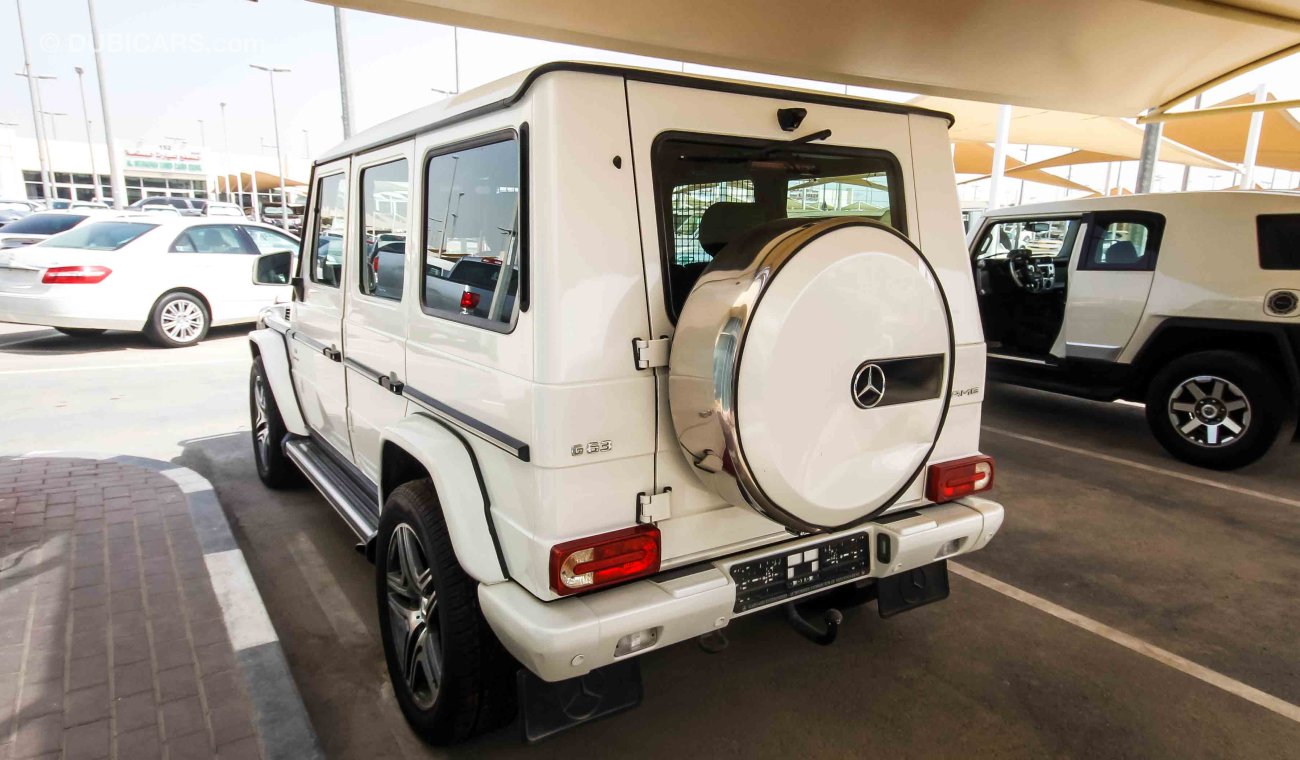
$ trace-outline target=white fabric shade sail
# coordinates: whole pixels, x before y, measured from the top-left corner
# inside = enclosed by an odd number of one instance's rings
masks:
[[[1185,98],[1209,83],[1221,81],[1255,64],[1300,50],[1300,0],[931,0],[883,0],[865,5],[855,0],[828,0],[801,7],[784,0],[734,0],[728,3],[675,0],[315,0],[322,3],[478,29],[734,69],[1023,106],[1130,117]]]

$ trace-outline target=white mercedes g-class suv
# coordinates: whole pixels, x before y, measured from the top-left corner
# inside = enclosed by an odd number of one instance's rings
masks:
[[[884,617],[948,595],[946,559],[984,548],[1002,525],[1003,508],[977,495],[993,483],[993,463],[978,450],[986,352],[965,248],[945,114],[863,99],[602,65],[562,63],[534,69],[397,118],[339,145],[315,163],[292,304],[271,310],[252,339],[252,434],[259,476],[274,488],[305,474],[354,531],[376,568],[377,609],[390,676],[405,717],[428,741],[450,743],[508,722],[519,706],[529,739],[638,703],[638,656],[693,637],[716,651],[730,620],[780,606],[800,633],[823,644],[834,638],[841,605],[875,599]]]
[[[989,352],[991,378],[1091,399],[1145,401],[1146,418],[1157,440],[1175,457],[1200,466],[1219,469],[1238,468],[1263,456],[1283,434],[1290,436],[1300,395],[1300,193],[1220,191],[1154,194],[1064,201],[997,210],[986,217],[970,239],[970,251]]]

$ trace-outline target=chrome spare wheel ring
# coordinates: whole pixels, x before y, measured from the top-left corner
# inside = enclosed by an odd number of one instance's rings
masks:
[[[194,340],[199,334],[203,326],[204,316],[200,307],[192,301],[184,299],[178,299],[168,303],[163,307],[161,315],[161,327],[164,333],[174,341],[183,343]]]
[[[394,530],[389,540],[385,567],[390,630],[396,655],[399,659],[403,679],[414,702],[421,709],[431,709],[437,697],[443,671],[442,649],[437,614],[437,599],[426,554],[414,530],[407,523],[401,523]]]
[[[254,436],[256,453],[264,466],[269,462],[271,448],[268,404],[265,380],[261,374],[256,374],[254,381],[255,416],[253,432]]]
[[[1168,415],[1173,426],[1185,440],[1202,447],[1213,448],[1232,444],[1243,436],[1250,425],[1252,409],[1246,395],[1233,383],[1220,377],[1204,375],[1188,379],[1177,386],[1169,398]]]

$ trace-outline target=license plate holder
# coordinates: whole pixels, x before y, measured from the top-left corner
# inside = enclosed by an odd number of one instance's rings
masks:
[[[877,600],[879,616],[886,618],[937,601],[945,599],[949,596],[949,583],[946,559],[880,579],[877,583]]]

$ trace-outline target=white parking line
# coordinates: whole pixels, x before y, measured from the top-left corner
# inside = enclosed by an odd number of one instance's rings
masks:
[[[250,360],[245,358],[175,363],[160,363],[154,364],[148,363],[109,365],[87,365],[68,367],[38,368],[0,371],[0,375],[8,375],[65,372],[117,370],[128,369],[146,369],[150,371],[165,369],[239,363],[248,364]]]
[[[955,574],[1048,614],[1215,687],[1255,704],[1290,720],[1300,723],[1300,707],[1210,669],[1116,629],[960,564],[951,561],[948,566]]]
[[[1259,499],[1294,508],[1300,508],[1300,500],[1291,499],[1260,491],[1231,485],[1205,478],[1124,459],[994,427],[984,426],[982,430],[1027,442],[1050,447],[1114,464],[1163,475],[1189,482]]]

